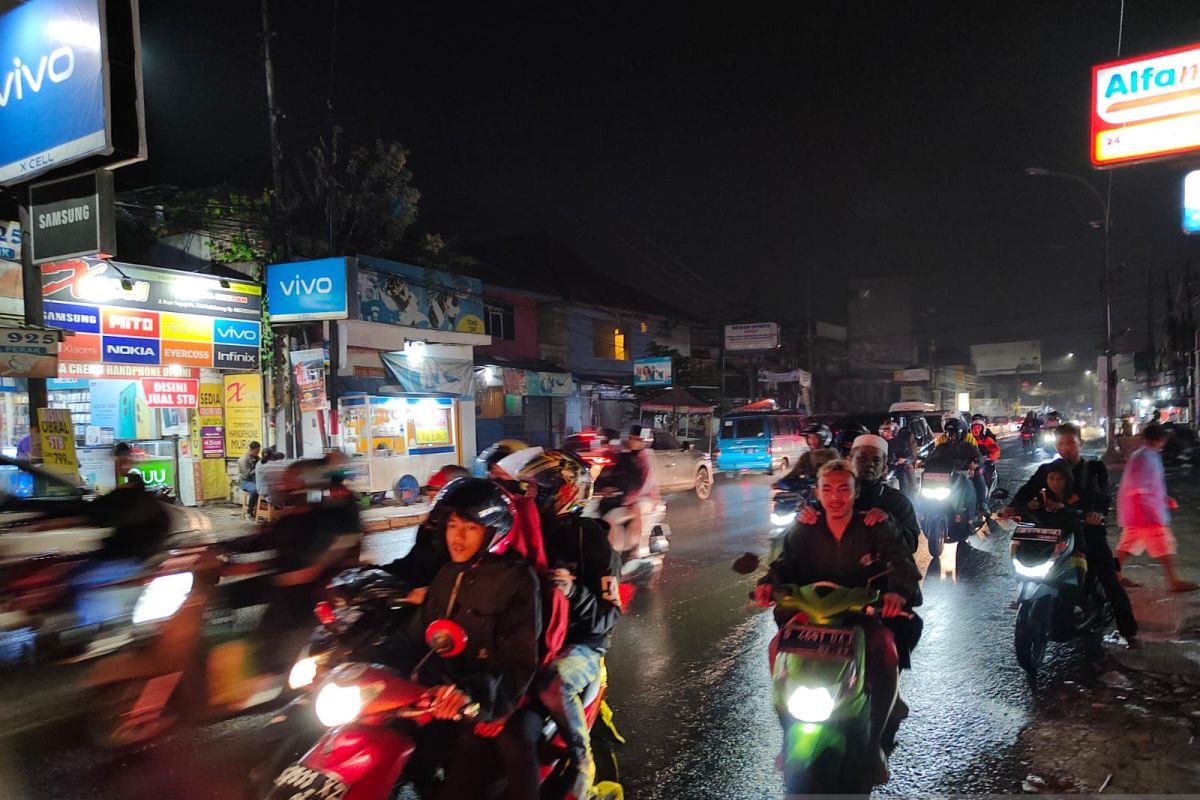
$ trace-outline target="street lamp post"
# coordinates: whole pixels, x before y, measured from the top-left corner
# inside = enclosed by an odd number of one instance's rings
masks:
[[[1070,180],[1083,186],[1097,199],[1103,213],[1104,252],[1103,265],[1103,278],[1105,313],[1105,338],[1104,342],[1106,389],[1105,405],[1106,421],[1106,458],[1116,455],[1115,439],[1116,385],[1113,362],[1113,345],[1111,279],[1110,204],[1093,184],[1084,178],[1078,176],[1037,167],[1029,167],[1024,170],[1026,175],[1038,177],[1052,177]]]

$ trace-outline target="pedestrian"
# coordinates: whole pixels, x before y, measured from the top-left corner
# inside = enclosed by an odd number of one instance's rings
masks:
[[[1170,528],[1170,511],[1178,507],[1176,501],[1167,495],[1161,452],[1167,440],[1167,431],[1157,422],[1146,424],[1142,432],[1143,443],[1128,460],[1118,493],[1118,520],[1123,529],[1116,551],[1116,557],[1122,568],[1130,555],[1138,555],[1144,551],[1161,563],[1166,573],[1168,586],[1173,593],[1197,590],[1197,584],[1180,580],[1174,566],[1176,542]],[[1137,585],[1127,580],[1125,585]]]
[[[240,457],[237,464],[239,481],[241,489],[248,494],[248,502],[245,517],[253,522],[258,495],[255,472],[258,463],[261,446],[258,441],[250,441],[247,452]]]

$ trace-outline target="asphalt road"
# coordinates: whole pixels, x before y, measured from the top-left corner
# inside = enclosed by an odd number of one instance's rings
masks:
[[[771,705],[765,653],[774,628],[769,613],[747,606],[746,594],[754,578],[734,574],[730,564],[743,552],[769,552],[768,477],[732,479],[719,479],[709,502],[686,496],[671,499],[672,550],[656,587],[638,593],[618,628],[609,663],[611,703],[627,743],[621,754],[626,797],[644,800],[689,797],[772,798],[784,795],[774,762],[781,736]],[[893,779],[879,794],[1018,792],[1024,772],[1007,750],[1051,687],[1074,676],[1080,656],[1072,646],[1052,646],[1040,685],[1032,688],[1014,659],[1011,641],[1015,613],[1007,607],[1015,592],[1007,561],[1007,536],[996,530],[992,537],[951,548],[932,567],[922,541],[918,562],[925,572],[924,636],[900,688],[913,713],[900,732],[892,763]],[[253,753],[255,735],[270,717],[270,710],[179,731],[140,753],[119,756],[95,751],[84,742],[69,707],[46,713],[55,720],[42,725],[30,711],[37,698],[15,696],[11,685],[0,697],[20,714],[7,714],[10,736],[0,740],[0,796],[37,799],[190,800],[235,796]],[[1009,486],[1031,473],[1037,462],[1018,457],[1001,462],[1002,482]],[[376,557],[384,561],[408,547],[405,534],[372,538]],[[12,719],[33,720],[14,729]]]

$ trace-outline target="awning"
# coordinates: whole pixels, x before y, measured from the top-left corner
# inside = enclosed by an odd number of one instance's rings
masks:
[[[575,391],[574,381],[571,374],[552,362],[541,360],[512,359],[484,354],[476,354],[474,360],[476,367],[476,380],[480,386],[493,387],[504,387],[505,393],[524,396],[563,397],[572,395]]]
[[[713,412],[714,406],[705,403],[692,395],[682,387],[673,387],[654,399],[641,403],[641,409],[645,411],[666,411],[693,414],[704,414]]]

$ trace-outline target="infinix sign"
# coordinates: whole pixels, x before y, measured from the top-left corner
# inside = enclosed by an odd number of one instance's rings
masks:
[[[343,258],[268,265],[266,272],[269,317],[272,322],[304,321],[347,318],[347,260]]]
[[[111,151],[110,133],[106,111],[106,80],[99,0],[30,0],[0,16],[0,100],[0,184],[19,182],[92,154]]]

